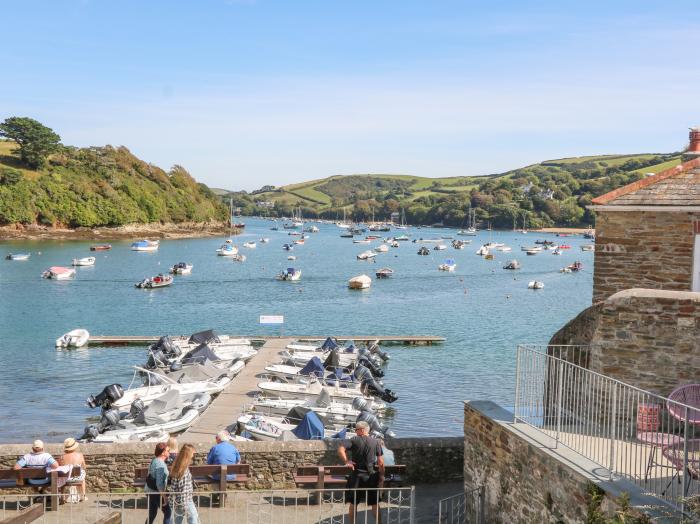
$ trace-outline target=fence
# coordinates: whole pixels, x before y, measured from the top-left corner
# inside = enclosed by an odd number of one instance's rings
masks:
[[[368,524],[376,522],[370,507],[363,502],[375,495],[379,496],[379,506],[382,522],[386,524],[413,524],[415,519],[415,493],[413,487],[405,488],[355,489],[242,491],[228,492],[196,492],[192,498],[201,524],[223,524],[232,522],[258,524],[300,524],[304,523],[339,524],[346,522],[349,505],[345,502],[346,498],[357,501],[356,524]],[[83,524],[96,523],[115,513],[114,522],[141,524],[146,521],[152,501],[146,493],[109,493],[97,494],[89,493],[89,500],[73,504],[69,503],[59,505],[56,511],[47,511],[35,522],[43,524]],[[0,520],[18,516],[20,511],[29,507],[34,503],[49,509],[51,496],[47,495],[0,495]],[[185,508],[174,508],[174,511],[186,512]],[[160,510],[156,522],[163,520]]]
[[[443,499],[439,501],[439,524],[485,524],[485,492],[484,487],[480,487]]]
[[[623,477],[635,483],[645,492],[673,503],[682,511],[700,502],[700,440],[696,436],[696,426],[700,424],[700,411],[692,406],[673,399],[660,396],[587,369],[591,353],[581,346],[538,346],[522,345],[518,347],[516,371],[515,421],[530,425],[549,437],[554,447],[563,445],[603,467],[611,477]]]

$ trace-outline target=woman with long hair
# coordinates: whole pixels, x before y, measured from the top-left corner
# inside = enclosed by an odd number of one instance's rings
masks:
[[[194,459],[195,449],[191,444],[184,444],[178,453],[170,472],[168,489],[170,505],[173,511],[174,519],[174,524],[182,524],[185,519],[188,524],[199,524],[199,520],[197,510],[193,500],[193,482],[189,467]]]

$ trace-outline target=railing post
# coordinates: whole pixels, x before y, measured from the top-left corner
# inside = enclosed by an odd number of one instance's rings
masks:
[[[486,524],[485,513],[485,486],[483,485],[479,487],[478,496],[479,505],[478,509],[478,524]]]
[[[612,382],[612,401],[610,427],[609,437],[610,439],[609,462],[610,479],[612,480],[615,469],[615,436],[617,424],[617,385]]]
[[[563,372],[563,366],[561,362],[554,360],[554,361],[558,367],[557,378],[558,383],[557,402],[557,416],[556,431],[555,448],[557,448],[560,436],[561,428],[562,408]]]
[[[522,346],[518,344],[516,351],[516,372],[515,394],[514,407],[514,422],[517,423],[518,419],[520,399],[520,390],[521,382],[520,372],[521,360]]]
[[[686,405],[684,408],[684,423],[683,454],[683,487],[682,508],[684,511],[685,499],[687,495],[687,490],[690,486],[690,482],[692,482],[692,476],[689,480],[688,484],[688,488],[686,488],[686,480],[688,477],[688,451],[687,447],[688,437],[688,428],[689,424],[688,420],[688,408]]]
[[[415,487],[413,484],[410,489],[411,497],[409,516],[409,523],[411,524],[415,524]]]

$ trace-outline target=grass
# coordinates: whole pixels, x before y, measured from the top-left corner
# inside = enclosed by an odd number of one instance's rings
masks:
[[[649,173],[653,173],[655,174],[667,169],[674,167],[680,164],[681,160],[680,156],[672,160],[655,165],[643,168],[633,171],[635,173],[645,174]]]
[[[17,147],[14,142],[5,140],[0,140],[0,167],[7,167],[15,169],[21,172],[27,179],[34,180],[42,174],[36,170],[28,169],[21,163],[17,154],[13,153],[13,150]]]
[[[591,161],[600,162],[606,162],[610,168],[611,167],[623,164],[627,161],[633,159],[641,161],[650,159],[658,155],[652,154],[630,154],[626,155],[607,155],[589,156],[575,157],[547,160],[541,163],[545,165],[552,164],[571,164],[582,163]]]

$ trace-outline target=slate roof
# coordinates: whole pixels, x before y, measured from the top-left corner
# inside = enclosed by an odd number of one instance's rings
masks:
[[[700,206],[700,159],[696,159],[624,186],[592,200],[592,205],[629,206],[633,205],[658,206]]]

